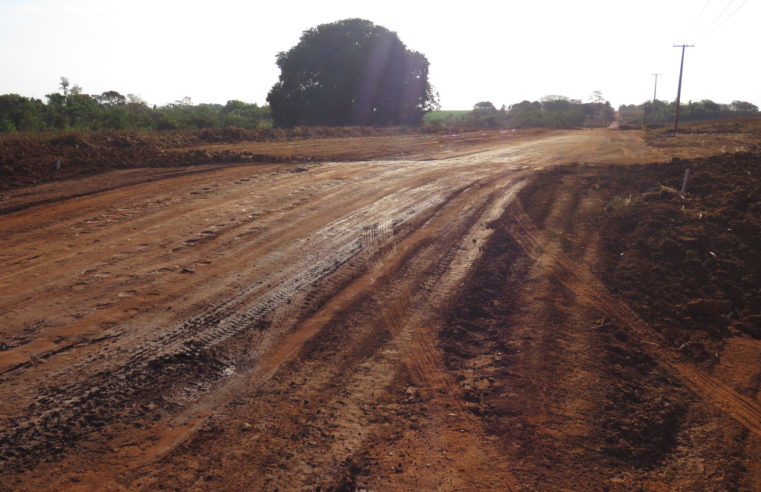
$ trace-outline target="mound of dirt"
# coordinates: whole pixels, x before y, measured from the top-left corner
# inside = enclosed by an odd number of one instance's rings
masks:
[[[761,337],[761,236],[761,153],[735,153],[694,160],[676,160],[664,165],[651,165],[630,169],[611,168],[598,185],[612,190],[612,197],[607,204],[601,226],[609,259],[606,281],[612,291],[625,299],[671,343],[692,359],[703,361],[715,354],[726,339],[735,336]],[[691,170],[686,193],[680,193],[685,169]]]
[[[745,490],[752,479],[749,464],[758,461],[747,430],[706,406],[706,402],[746,401],[732,395],[735,390],[752,399],[758,392],[757,355],[745,355],[731,343],[755,353],[754,328],[758,314],[761,230],[758,190],[761,155],[740,153],[695,160],[674,160],[670,163],[606,167],[571,165],[540,172],[523,189],[502,218],[488,225],[495,229],[450,309],[437,341],[447,367],[456,377],[452,391],[510,457],[513,473],[527,490],[586,490],[591,482],[596,490]],[[673,369],[687,366],[700,374],[713,374],[730,397],[723,401]],[[693,172],[686,194],[679,193],[685,167]]]
[[[645,139],[652,147],[667,149],[683,157],[694,158],[705,156],[702,152],[706,149],[711,149],[716,153],[738,152],[745,151],[757,152],[761,150],[761,118],[741,118],[737,119],[685,124],[678,132],[671,129],[659,129],[647,132]]]
[[[193,147],[249,141],[254,142],[266,142],[326,138],[395,135],[411,133],[414,129],[404,128],[343,127],[339,128],[309,127],[289,129],[267,129],[253,130],[229,127],[222,129],[209,129],[197,131],[155,132],[116,132],[4,135],[0,139],[0,190],[103,172],[108,170],[147,167],[172,167],[220,163],[283,162],[296,162],[308,160],[308,156],[286,156],[229,150],[204,150]]]

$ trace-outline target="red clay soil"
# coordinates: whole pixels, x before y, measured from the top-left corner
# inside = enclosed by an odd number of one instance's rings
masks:
[[[497,257],[478,266],[451,323],[440,335],[451,368],[461,370],[465,397],[508,447],[515,448],[516,478],[526,489],[617,490],[758,490],[761,483],[761,408],[758,391],[761,380],[761,341],[754,330],[758,312],[760,227],[757,192],[761,175],[761,155],[743,153],[689,161],[676,159],[666,164],[595,168],[572,166],[544,172],[522,192],[512,214],[494,225]],[[472,372],[473,362],[496,352],[503,360],[500,376],[478,386],[480,374]],[[668,186],[680,183],[686,166],[693,170],[689,194],[681,195]],[[684,261],[697,244],[708,259],[699,264]],[[687,248],[673,246],[688,233]],[[710,253],[721,245],[722,262]]]
[[[331,161],[352,161],[373,158],[397,158],[411,154],[419,155],[466,146],[472,147],[546,132],[541,130],[475,132],[427,134],[413,128],[382,128],[354,127],[334,128],[311,127],[286,130],[275,129],[249,130],[230,128],[212,130],[165,132],[121,132],[0,135],[0,191],[19,187],[92,175],[118,169],[155,168],[173,168],[187,166],[256,163]]]
[[[283,141],[281,155],[344,155],[347,141],[373,155],[398,145],[394,160],[220,165],[120,171],[8,191],[0,221],[0,304],[5,322],[0,332],[0,488],[18,490],[759,490],[761,482],[761,343],[754,330],[758,296],[758,204],[757,189],[759,170],[757,154],[728,155],[694,161],[671,160],[690,153],[715,154],[718,147],[647,146],[639,133],[597,130],[514,135],[491,132],[469,137],[411,136],[305,142],[300,150]],[[686,165],[695,176],[684,198],[672,190]],[[231,152],[250,152],[263,143],[239,142]]]

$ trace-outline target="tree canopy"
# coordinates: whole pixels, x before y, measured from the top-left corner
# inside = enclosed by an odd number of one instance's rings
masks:
[[[408,49],[395,33],[364,19],[347,19],[333,23],[321,25],[303,32],[298,44],[289,50],[278,54],[277,64],[281,71],[279,80],[272,88],[267,98],[275,125],[282,127],[309,125],[341,126],[346,125],[417,125],[421,123],[423,114],[436,106],[437,102],[428,80],[429,62],[423,54]]]
[[[60,89],[63,93],[56,92],[46,95],[47,103],[15,94],[0,95],[0,132],[62,130],[96,131],[101,130],[162,130],[219,128],[230,126],[251,129],[270,126],[269,108],[234,100],[228,101],[226,105],[212,104],[195,104],[187,97],[164,106],[151,108],[142,99],[132,94],[123,95],[112,90],[96,95],[85,94],[79,85],[71,86],[67,78],[61,77]]]
[[[735,100],[728,104],[717,103],[709,99],[698,100],[680,104],[680,121],[697,121],[752,116],[758,116],[758,107],[750,102]],[[626,124],[642,124],[644,111],[647,124],[668,125],[673,122],[675,107],[675,102],[658,100],[648,101],[639,105],[620,105],[619,112],[622,121]]]
[[[485,113],[493,113],[497,111],[493,103],[489,101],[482,101],[475,104],[473,110],[474,111]]]

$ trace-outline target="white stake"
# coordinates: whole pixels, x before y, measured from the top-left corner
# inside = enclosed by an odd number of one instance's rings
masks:
[[[681,192],[684,194],[687,190],[687,186],[690,173],[690,169],[689,168],[685,169],[685,170],[682,187]]]

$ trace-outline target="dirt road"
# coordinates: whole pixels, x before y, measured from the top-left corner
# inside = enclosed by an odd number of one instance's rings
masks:
[[[658,348],[643,322],[609,296],[595,275],[597,236],[591,227],[570,219],[581,209],[602,206],[598,198],[582,198],[580,182],[535,204],[517,198],[538,171],[573,162],[585,167],[669,160],[669,150],[647,147],[634,132],[575,131],[449,147],[389,160],[115,171],[90,178],[23,189],[5,197],[0,222],[0,307],[3,319],[0,358],[0,487],[22,490],[355,490],[504,490],[593,487],[627,490],[634,485],[666,490],[684,466],[695,467],[685,489],[710,484],[751,484],[761,476],[758,465],[716,477],[732,453],[760,454],[758,403]],[[651,424],[628,422],[640,440],[615,427],[632,416],[617,402],[625,385],[646,385],[639,398],[652,402]],[[701,424],[675,453],[676,422],[685,414]],[[562,249],[570,233],[578,248]],[[716,441],[729,425],[732,435]]]

